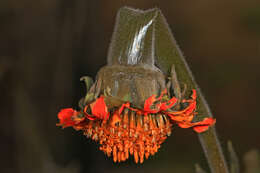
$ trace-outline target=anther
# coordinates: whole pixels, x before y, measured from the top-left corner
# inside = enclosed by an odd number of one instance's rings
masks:
[[[134,158],[136,163],[138,163],[139,159],[138,154],[138,152],[135,148],[134,153]]]
[[[115,145],[113,147],[113,158],[114,162],[117,162],[117,149]]]

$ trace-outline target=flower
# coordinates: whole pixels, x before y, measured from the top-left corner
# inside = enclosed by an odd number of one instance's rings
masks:
[[[124,102],[120,107],[108,109],[105,101],[106,97],[102,95],[90,104],[86,105],[83,111],[76,111],[71,108],[63,109],[59,112],[58,117],[60,121],[59,126],[66,127],[72,127],[77,130],[82,130],[87,137],[99,142],[101,150],[108,156],[113,156],[114,162],[122,162],[129,158],[129,155],[133,155],[136,163],[140,162],[141,163],[151,155],[154,155],[158,150],[167,137],[171,135],[171,127],[175,124],[182,128],[191,128],[198,133],[204,132],[217,121],[212,118],[205,118],[204,120],[197,122],[192,122],[196,113],[196,90],[193,91],[191,98],[187,100],[183,99],[180,103],[188,105],[179,110],[175,110],[178,104],[178,100],[176,97],[168,98],[167,91],[166,89],[162,91],[160,96],[153,95],[146,99],[144,103],[143,109],[131,107],[131,102]]]

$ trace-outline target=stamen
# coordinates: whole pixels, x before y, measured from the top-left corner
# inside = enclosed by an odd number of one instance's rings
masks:
[[[134,152],[134,158],[136,163],[138,163],[139,159],[138,155],[138,151],[136,149]]]
[[[113,158],[114,162],[117,162],[117,148],[115,144],[113,147]]]
[[[120,115],[116,112],[111,113],[112,116],[106,121],[102,120],[98,120],[88,121],[84,133],[87,137],[91,137],[95,141],[99,140],[101,146],[100,148],[106,155],[110,157],[112,152],[114,162],[120,162],[124,161],[129,158],[129,154],[134,156],[135,163],[143,163],[145,157],[147,159],[150,155],[154,155],[158,150],[160,148],[160,144],[165,140],[170,133],[171,129],[171,125],[169,119],[166,115],[162,114],[157,114],[141,115],[132,110],[125,108]]]

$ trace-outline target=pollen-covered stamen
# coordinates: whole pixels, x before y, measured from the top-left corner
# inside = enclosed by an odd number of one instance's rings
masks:
[[[159,114],[155,114],[143,115],[138,114],[134,111],[125,108],[119,116],[116,112],[110,114],[113,115],[106,121],[99,120],[89,121],[88,125],[85,126],[84,133],[87,137],[91,138],[92,140],[99,141],[100,145],[100,150],[102,150],[106,155],[111,156],[112,154],[114,162],[120,162],[124,161],[129,158],[129,155],[133,155],[136,163],[143,163],[145,157],[147,159],[150,155],[154,155],[158,150],[160,146],[171,132],[171,125],[167,116]]]

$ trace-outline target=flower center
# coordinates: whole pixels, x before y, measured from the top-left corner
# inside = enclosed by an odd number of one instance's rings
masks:
[[[124,161],[129,158],[129,154],[133,155],[136,163],[140,162],[141,164],[144,160],[144,155],[146,159],[151,155],[153,155],[157,152],[161,145],[164,141],[171,133],[171,126],[169,119],[166,115],[158,114],[141,115],[136,113],[137,112],[125,108],[121,114],[114,113],[107,121],[103,120],[98,120],[90,121],[85,125],[84,130],[84,134],[88,137],[93,139],[101,144],[100,148],[103,152],[109,156],[113,156],[114,162],[119,162]]]

